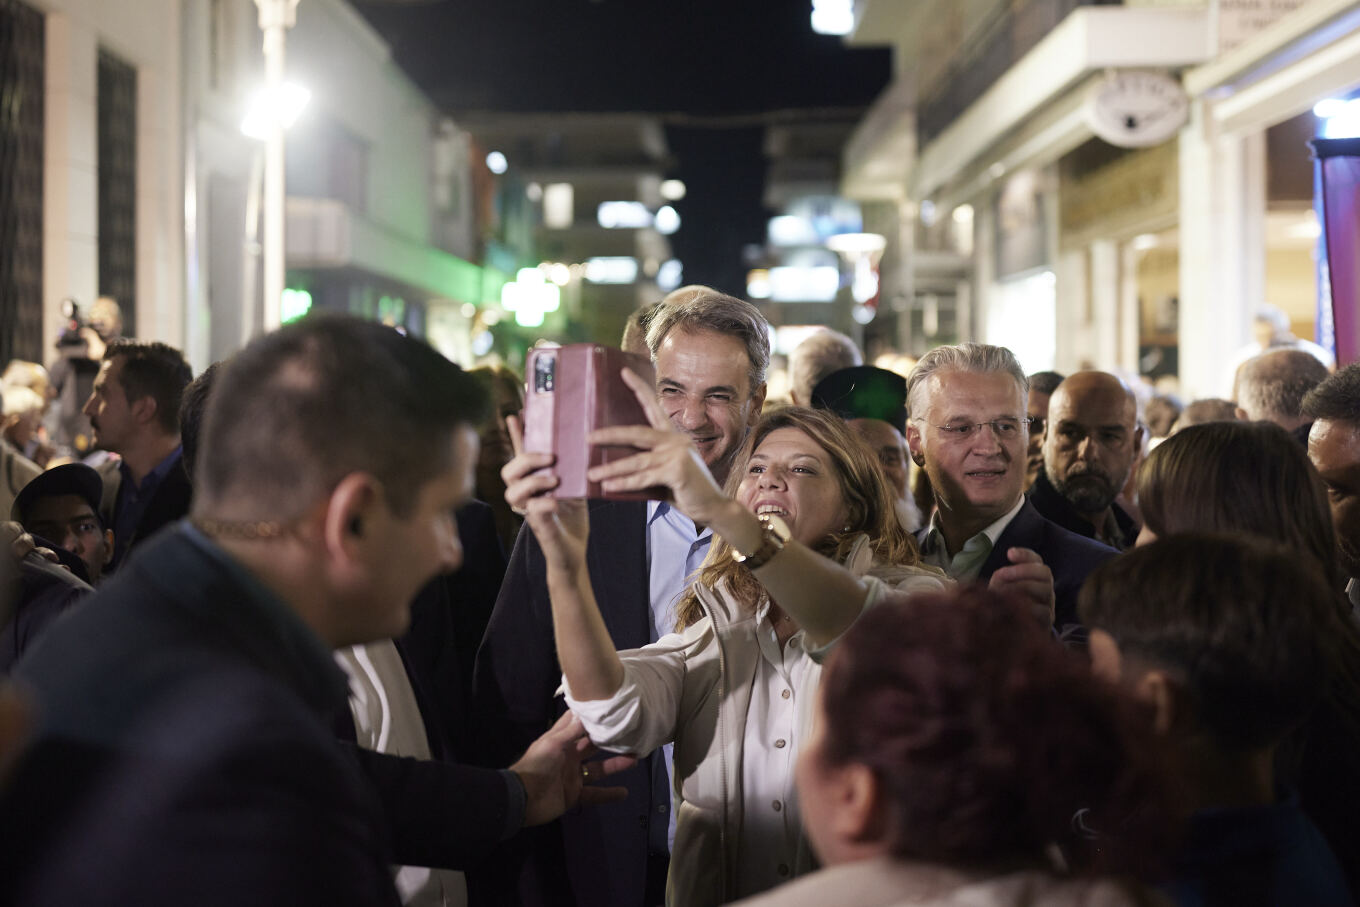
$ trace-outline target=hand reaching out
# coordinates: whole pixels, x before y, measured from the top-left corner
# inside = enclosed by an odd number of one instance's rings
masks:
[[[551,729],[533,743],[517,763],[509,767],[523,782],[526,793],[525,826],[539,825],[553,820],[575,805],[591,805],[625,799],[627,789],[620,787],[598,788],[594,782],[636,764],[636,757],[616,756],[597,761],[587,762],[596,752],[585,733],[579,718],[569,712],[561,716]]]
[[[697,522],[705,524],[710,522],[715,509],[729,501],[717,484],[688,436],[676,430],[657,402],[654,388],[630,370],[624,368],[622,378],[634,392],[648,419],[648,426],[622,426],[599,429],[591,433],[589,440],[591,444],[640,447],[640,452],[613,462],[594,467],[587,473],[591,481],[600,481],[606,491],[635,491],[657,486],[666,487],[676,508]]]
[[[589,528],[589,520],[585,501],[558,499],[545,493],[558,486],[559,478],[551,469],[555,459],[552,454],[523,451],[523,429],[517,416],[510,416],[505,420],[515,456],[502,468],[501,474],[506,487],[505,499],[513,509],[524,514],[547,559],[553,566],[566,567],[584,564]]]
[[[987,588],[1018,598],[1030,607],[1035,617],[1045,628],[1051,627],[1055,619],[1056,603],[1052,572],[1038,553],[1028,548],[1012,547],[1006,552],[1011,565],[996,570],[992,575]]]

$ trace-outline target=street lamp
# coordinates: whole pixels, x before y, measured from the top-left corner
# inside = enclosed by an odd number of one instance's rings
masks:
[[[265,125],[264,204],[264,330],[273,330],[281,324],[281,307],[285,279],[285,150],[283,118],[277,114],[267,118]],[[265,64],[265,93],[271,99],[279,99],[284,95],[285,31],[295,24],[298,0],[255,0],[258,10],[258,23],[263,35],[263,49]]]

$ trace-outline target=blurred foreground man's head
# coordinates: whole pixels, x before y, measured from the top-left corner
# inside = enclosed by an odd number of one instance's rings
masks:
[[[471,494],[477,451],[477,427],[485,417],[486,395],[477,382],[431,348],[383,326],[340,317],[316,317],[262,338],[237,355],[219,378],[208,406],[197,462],[193,522],[277,590],[329,645],[339,646],[399,635],[406,626],[408,606],[416,591],[438,573],[456,569],[462,555],[452,511]]]

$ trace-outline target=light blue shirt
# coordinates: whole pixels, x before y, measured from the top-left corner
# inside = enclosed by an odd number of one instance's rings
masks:
[[[650,583],[651,641],[676,630],[676,604],[681,595],[689,586],[690,577],[698,568],[706,556],[712,540],[712,532],[706,527],[700,532],[693,522],[666,502],[654,501],[648,503],[647,536],[647,554]]]
[[[693,521],[664,501],[649,501],[648,506],[647,531],[647,554],[650,586],[651,640],[655,640],[676,630],[676,605],[683,592],[688,589],[690,579],[708,553],[712,538],[711,530],[706,527],[700,532]],[[674,778],[673,757],[673,743],[662,746],[667,780]],[[667,835],[667,850],[673,850],[676,824],[675,809],[669,809]],[[658,842],[653,841],[653,850]]]

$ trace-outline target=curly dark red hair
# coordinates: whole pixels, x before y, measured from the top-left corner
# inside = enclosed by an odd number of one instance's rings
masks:
[[[1013,862],[1047,865],[1055,843],[1073,864],[1103,871],[1147,871],[1154,867],[1169,831],[1165,797],[1149,723],[1130,698],[1092,677],[1084,659],[1058,645],[1024,609],[982,588],[965,588],[951,592],[897,597],[867,611],[840,642],[820,681],[825,725],[821,758],[831,765],[858,763],[872,768],[883,786],[889,819],[888,844],[894,856],[953,864]],[[1100,830],[1094,845],[1086,829]]]

